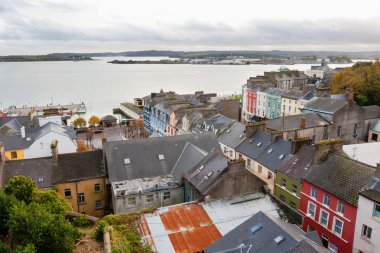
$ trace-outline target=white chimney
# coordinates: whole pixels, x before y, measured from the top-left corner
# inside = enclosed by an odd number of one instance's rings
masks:
[[[26,136],[25,132],[25,128],[23,125],[21,128],[21,137],[24,138],[25,138],[25,134]]]

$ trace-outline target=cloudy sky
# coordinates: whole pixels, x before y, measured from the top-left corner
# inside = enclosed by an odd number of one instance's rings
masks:
[[[95,52],[157,49],[186,50],[330,50],[365,51],[380,50],[380,2],[376,0],[346,1],[334,0],[215,0],[12,0],[0,0],[0,55],[21,54],[42,54],[56,52]]]

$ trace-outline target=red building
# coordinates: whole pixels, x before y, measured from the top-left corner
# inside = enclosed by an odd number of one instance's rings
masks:
[[[319,162],[311,167],[309,173],[304,179],[302,183],[300,202],[300,212],[304,215],[303,226],[304,231],[316,230],[320,237],[324,246],[338,253],[352,253],[357,210],[358,196],[359,192],[369,186],[373,178],[375,170],[374,168],[358,162],[347,157],[330,152],[323,157]]]
[[[261,89],[260,85],[245,84],[243,87],[243,95],[242,93],[243,99],[243,114],[242,112],[243,120],[249,121],[249,118],[256,115],[257,92],[257,90]]]

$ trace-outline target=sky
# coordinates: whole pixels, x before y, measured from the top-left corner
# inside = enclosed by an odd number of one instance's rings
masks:
[[[341,0],[227,0],[72,0],[0,0],[0,55],[25,54],[43,54],[57,52],[112,52],[146,50],[182,50],[186,51],[205,50],[323,50],[346,51],[380,51],[380,0],[345,1]]]

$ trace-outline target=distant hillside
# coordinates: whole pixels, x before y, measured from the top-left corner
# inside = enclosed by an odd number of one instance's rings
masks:
[[[92,60],[92,58],[88,56],[79,56],[81,55],[74,56],[54,55],[12,55],[10,56],[0,56],[0,62],[25,62],[46,61],[83,61]]]

